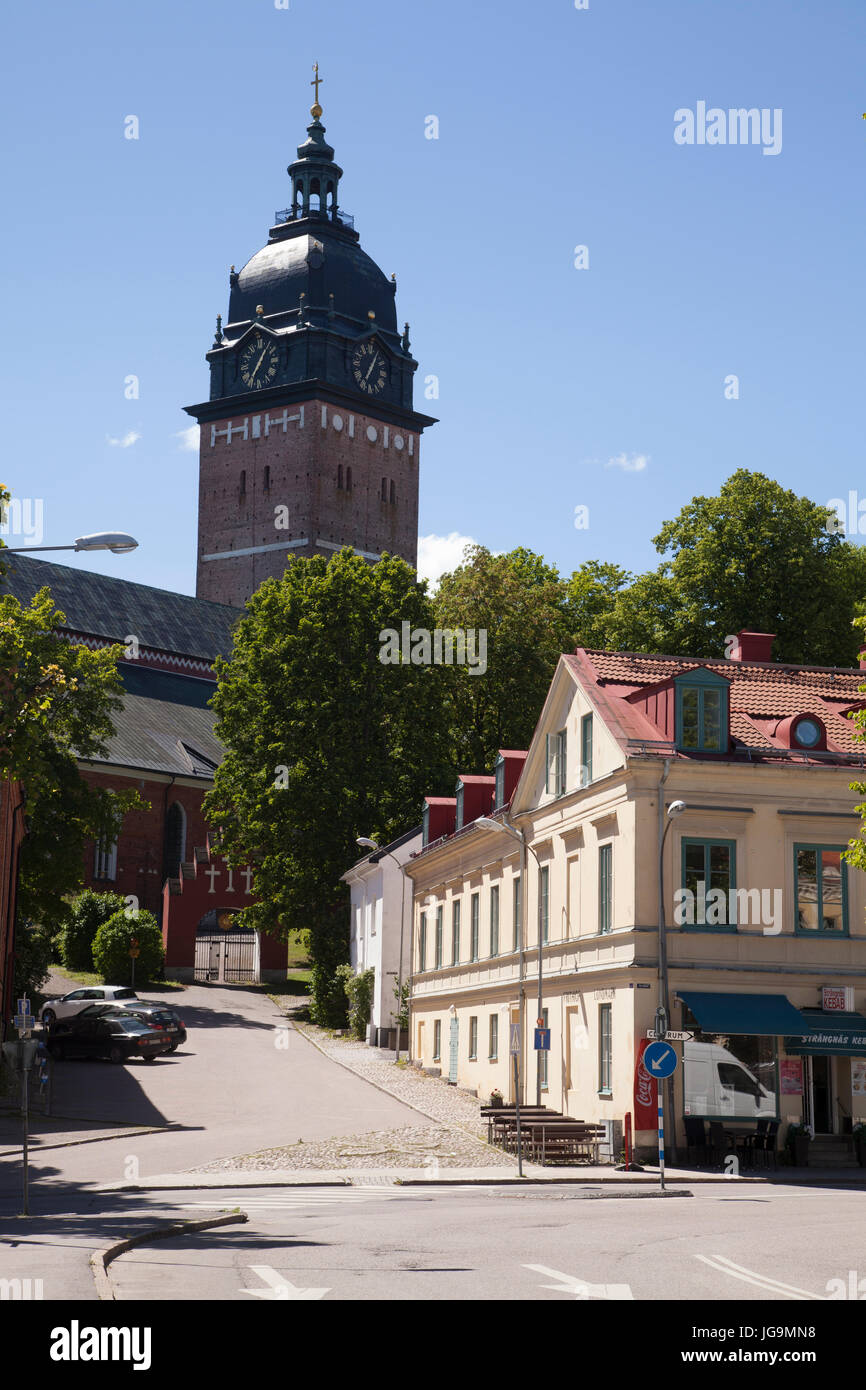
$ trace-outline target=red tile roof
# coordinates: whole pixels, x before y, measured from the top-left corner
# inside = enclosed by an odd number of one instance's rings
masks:
[[[860,670],[774,663],[745,663],[715,659],[699,659],[647,654],[620,653],[580,648],[565,660],[599,709],[599,713],[619,740],[661,741],[663,734],[644,713],[630,704],[627,697],[689,671],[705,667],[730,681],[730,731],[735,743],[754,750],[788,750],[786,744],[774,738],[775,729],[784,718],[799,714],[817,714],[827,730],[828,752],[853,756],[858,762],[866,753],[866,746],[845,711],[862,706],[866,673]]]

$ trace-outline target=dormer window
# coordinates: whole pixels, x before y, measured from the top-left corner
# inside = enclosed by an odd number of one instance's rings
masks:
[[[798,747],[808,750],[826,748],[826,730],[821,720],[817,716],[805,715],[796,718],[792,723],[790,733],[791,747]]]
[[[702,753],[724,753],[728,747],[728,714],[729,682],[708,669],[686,672],[675,680],[676,696],[676,742],[679,749],[685,752]]]

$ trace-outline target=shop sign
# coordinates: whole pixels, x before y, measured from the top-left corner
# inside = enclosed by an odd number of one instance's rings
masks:
[[[862,1097],[866,1096],[866,1058],[853,1058],[851,1062],[852,1097]]]
[[[822,987],[822,1010],[826,1012],[850,1012],[854,1010],[853,988],[842,986],[826,986]]]

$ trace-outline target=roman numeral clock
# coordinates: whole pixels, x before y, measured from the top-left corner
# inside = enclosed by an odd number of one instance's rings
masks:
[[[206,356],[211,371],[209,400],[185,408],[200,425],[197,597],[241,607],[266,577],[280,577],[292,556],[333,555],[347,545],[373,563],[386,551],[416,565],[421,433],[436,420],[413,409],[413,382],[418,363],[411,354],[408,325],[398,331],[395,276],[387,277],[361,247],[352,217],[339,204],[341,174],[321,121],[316,71],[316,94],[306,137],[288,168],[291,203],[276,215],[266,243],[239,271],[230,267],[228,321],[218,317],[215,338]]]

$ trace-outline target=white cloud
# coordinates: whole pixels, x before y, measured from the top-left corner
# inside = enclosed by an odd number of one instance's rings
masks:
[[[199,447],[200,427],[198,424],[194,424],[187,428],[176,432],[172,436],[180,440],[179,448],[183,451],[198,452]]]
[[[428,579],[434,589],[443,574],[456,568],[462,562],[466,546],[478,544],[473,538],[454,531],[445,536],[431,535],[419,537],[418,550],[418,574],[420,578]]]
[[[605,465],[606,468],[618,468],[627,473],[636,473],[644,471],[647,467],[650,455],[634,454],[628,455],[623,453],[609,459]]]
[[[121,437],[106,436],[107,442],[110,446],[124,448],[132,447],[142,436],[140,432],[135,430],[130,430]]]

